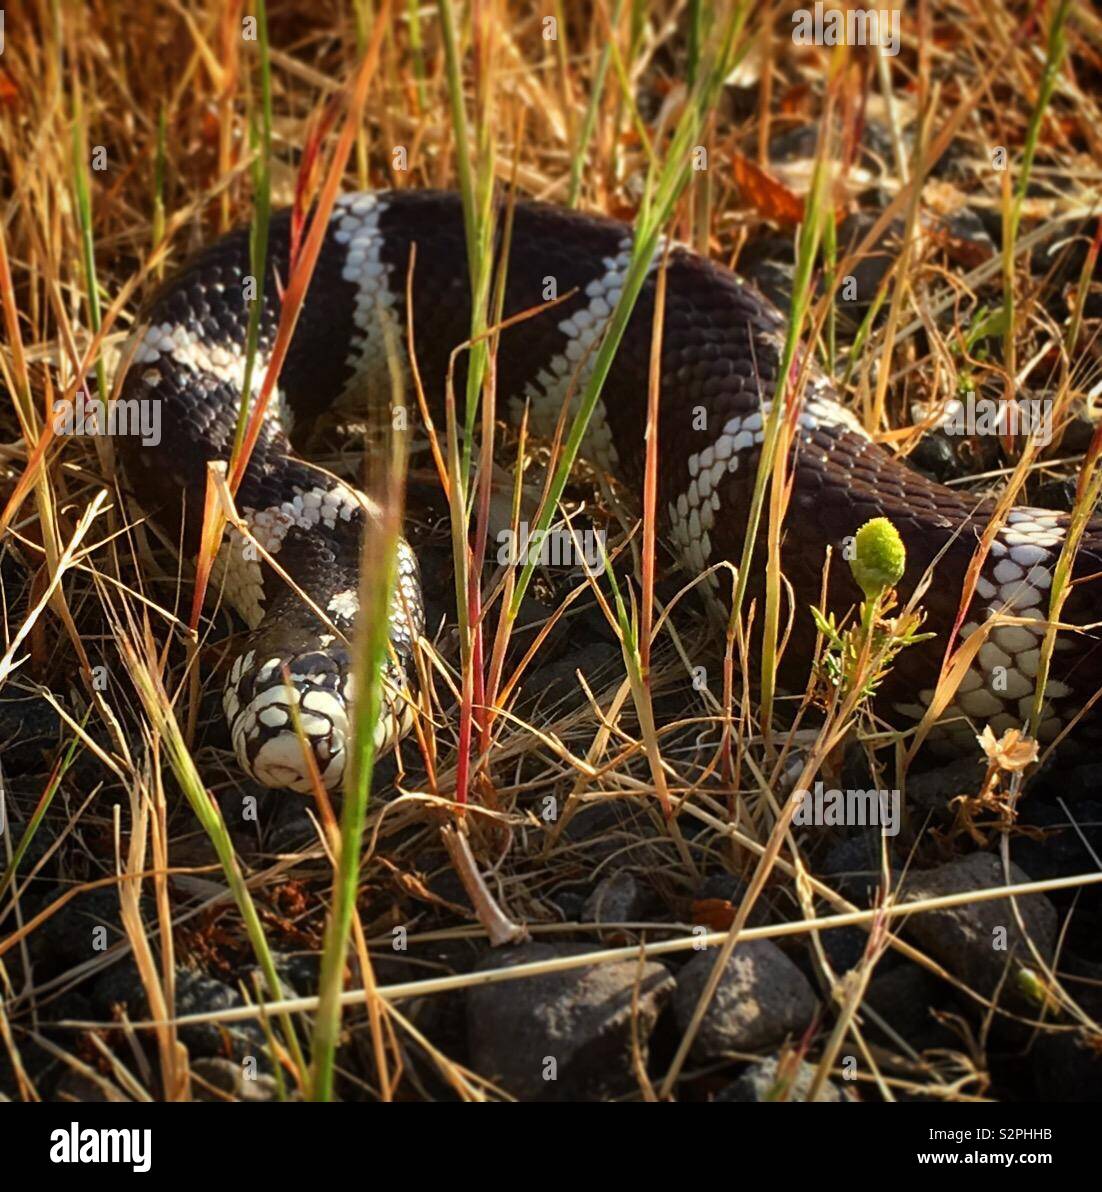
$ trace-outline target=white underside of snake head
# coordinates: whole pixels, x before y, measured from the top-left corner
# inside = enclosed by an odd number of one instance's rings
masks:
[[[263,657],[251,650],[234,663],[222,697],[235,754],[241,766],[265,787],[306,793],[313,789],[316,775],[326,789],[333,790],[342,782],[349,734],[349,711],[351,700],[351,674],[334,674],[331,661],[313,650],[288,657]]]
[[[235,755],[242,768],[264,787],[310,793],[318,780],[327,791],[341,787],[350,746],[354,676],[347,670],[338,680],[331,668],[331,656],[309,651],[291,658],[263,657],[251,650],[235,662],[222,695]],[[388,677],[383,709],[373,733],[376,753],[389,749],[408,728],[407,717],[401,713],[409,704],[391,684],[396,675]],[[317,666],[323,658],[330,663],[328,667]]]

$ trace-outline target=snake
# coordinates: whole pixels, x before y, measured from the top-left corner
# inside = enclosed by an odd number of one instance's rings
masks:
[[[472,305],[463,205],[454,192],[402,189],[343,194],[332,207],[298,320],[234,502],[242,523],[227,528],[213,585],[246,626],[227,668],[222,702],[236,759],[264,787],[306,792],[318,776],[328,789],[340,787],[349,750],[353,691],[351,638],[359,612],[359,557],[365,528],[379,512],[357,487],[310,462],[308,447],[319,424],[392,394],[396,372],[409,388],[414,364],[430,408],[440,411],[449,379],[461,395]],[[1066,512],[1020,505],[1005,512],[985,551],[976,551],[996,505],[925,476],[874,436],[839,398],[838,387],[815,359],[807,359],[790,448],[790,485],[779,554],[791,606],[779,678],[793,692],[806,684],[817,640],[810,605],[845,611],[862,598],[848,567],[824,564],[843,557],[858,528],[873,517],[889,517],[907,547],[900,599],[919,591],[930,639],[900,652],[876,694],[876,714],[903,725],[920,721],[931,707],[947,643],[984,633],[940,719],[955,749],[987,724],[998,734],[1028,721],[1040,675],[1047,679],[1036,736],[1045,743],[1064,735],[1102,683],[1098,638],[1093,632],[1102,566],[1102,522],[1091,520],[1082,533],[1060,622],[1054,650],[1044,651],[1054,576],[1072,525]],[[762,444],[784,360],[787,317],[737,273],[673,240],[655,255],[585,429],[579,454],[615,480],[630,501],[643,494],[652,364],[657,371],[657,512],[662,548],[717,601],[723,597],[723,562],[738,566],[747,535]],[[191,555],[199,549],[208,466],[231,456],[247,369],[252,271],[249,227],[212,241],[160,286],[139,314],[117,402],[136,413],[144,404],[161,418],[160,441],[116,429],[115,442],[130,500]],[[633,229],[614,219],[523,198],[513,203],[507,238],[499,225],[494,250],[505,279],[495,366],[500,413],[547,440],[576,411],[632,263]],[[413,657],[425,624],[417,557],[404,539],[399,545],[383,703],[374,743],[386,749],[408,730],[416,678]],[[272,214],[248,400],[255,401],[272,354],[295,240],[294,215],[288,210]],[[652,352],[659,271],[665,274],[660,351]],[[752,599],[765,590],[758,565],[746,588]],[[765,511],[754,558],[768,556]]]

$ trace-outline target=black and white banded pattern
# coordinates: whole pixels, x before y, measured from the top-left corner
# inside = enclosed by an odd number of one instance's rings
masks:
[[[407,323],[412,321],[419,369],[429,400],[440,409],[452,350],[469,336],[470,308],[462,213],[456,195],[403,191],[345,195],[337,204],[274,402],[237,499],[253,535],[293,580],[289,587],[231,533],[221,559],[221,590],[250,630],[229,672],[223,702],[241,766],[268,786],[305,790],[310,780],[288,710],[296,705],[326,786],[341,782],[349,721],[348,636],[357,614],[358,548],[371,507],[353,487],[310,466],[299,453],[322,415],[390,401],[392,356],[408,381]],[[785,318],[736,275],[676,245],[669,251],[661,381],[659,504],[670,549],[693,574],[740,555],[768,405],[776,389]],[[782,560],[797,601],[782,677],[795,690],[805,681],[815,633],[806,606],[819,602],[824,559],[873,515],[892,517],[909,549],[904,597],[936,560],[936,579],[922,601],[939,641],[903,652],[881,695],[883,713],[904,719],[920,716],[928,703],[969,562],[990,509],[916,474],[879,445],[836,399],[829,378],[812,368],[797,429],[793,485]],[[122,396],[159,402],[165,432],[156,448],[128,436],[117,443],[137,502],[196,548],[207,461],[228,457],[243,382],[249,252],[245,231],[211,245],[164,287],[147,308]],[[505,294],[505,317],[544,307],[549,289],[565,299],[503,331],[497,361],[498,406],[517,419],[527,407],[533,431],[550,436],[566,401],[579,395],[627,270],[631,230],[615,222],[523,201],[516,208]],[[964,633],[998,613],[1019,619],[995,628],[959,692],[953,713],[973,728],[1017,724],[1031,702],[1053,571],[1067,518],[1044,510],[1013,511],[987,560]],[[637,493],[641,488],[655,282],[653,269],[630,321],[585,440],[584,454]],[[391,705],[379,743],[396,740],[408,718],[409,659],[422,619],[416,560],[404,545],[401,583],[392,612]],[[1058,652],[1041,735],[1053,736],[1102,681],[1097,638],[1088,630]],[[1092,524],[1075,568],[1078,582],[1063,616],[1085,627],[1097,619],[1094,575],[1102,571],[1102,530]],[[261,335],[262,363],[274,336],[281,284],[288,276],[288,217],[273,219]],[[859,598],[846,567],[832,567],[828,595],[831,607],[842,613]],[[465,357],[460,353],[454,391],[462,394]]]

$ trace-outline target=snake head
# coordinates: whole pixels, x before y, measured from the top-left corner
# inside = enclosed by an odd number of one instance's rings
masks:
[[[323,633],[315,648],[284,655],[253,645],[233,663],[223,693],[223,706],[237,759],[244,770],[265,787],[308,793],[314,789],[314,773],[328,791],[341,787],[350,740],[353,684],[352,661],[346,646]],[[412,709],[405,693],[406,677],[401,667],[389,661],[385,667],[383,706],[373,735],[376,755],[393,747],[412,725]]]
[[[310,793],[318,779],[328,791],[341,787],[352,735],[353,664],[347,640],[353,636],[358,608],[352,575],[336,573],[330,556],[327,569],[315,569],[314,583],[334,593],[325,605],[330,620],[323,621],[303,606],[291,588],[279,593],[230,670],[223,692],[223,706],[237,759],[245,771],[265,787]],[[407,692],[412,643],[424,627],[416,559],[404,540],[399,544],[397,585],[389,619],[390,650],[384,670],[383,704],[373,737],[376,754],[391,748],[412,725],[412,709]]]
[[[352,677],[351,660],[346,646],[331,639],[320,638],[315,647],[291,654],[265,649],[261,640],[250,646],[233,664],[223,694],[223,704],[237,760],[246,772],[265,787],[307,793],[314,788],[314,772],[328,791],[339,787],[343,779],[349,736]]]
[[[353,680],[352,663],[348,648],[325,633],[314,648],[282,655],[259,644],[250,646],[233,664],[223,692],[223,706],[238,764],[261,785],[307,794],[314,789],[315,774],[328,791],[341,787],[351,737]],[[384,676],[384,700],[373,738],[377,755],[393,747],[412,725],[412,709],[402,690],[407,685],[402,668],[388,663]]]

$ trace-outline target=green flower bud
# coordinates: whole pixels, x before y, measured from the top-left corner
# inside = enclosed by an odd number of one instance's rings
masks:
[[[856,581],[870,601],[876,598],[900,581],[905,569],[906,555],[904,544],[897,530],[889,519],[880,516],[865,523],[858,531],[855,538],[855,556],[851,562],[851,569]]]

